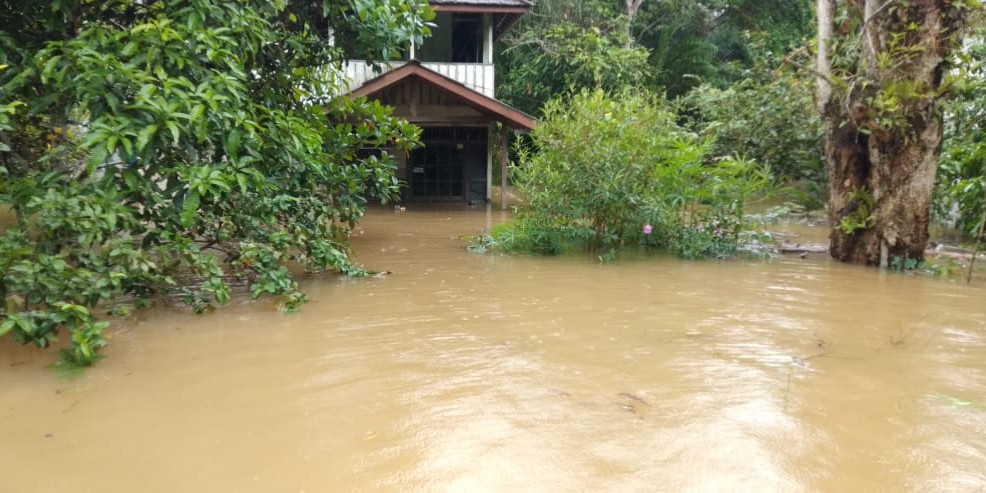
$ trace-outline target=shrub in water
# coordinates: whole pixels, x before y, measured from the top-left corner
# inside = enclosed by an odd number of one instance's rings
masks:
[[[554,100],[545,107],[545,117],[531,135],[532,146],[518,148],[519,162],[515,170],[518,185],[527,198],[527,206],[520,210],[514,224],[494,232],[494,243],[503,250],[518,250],[540,253],[557,253],[566,248],[583,248],[607,255],[624,246],[638,244],[669,249],[685,257],[732,256],[742,221],[745,198],[768,183],[766,173],[752,162],[730,159],[707,159],[712,144],[677,126],[677,117],[661,96],[643,92],[624,92],[613,95],[585,90],[567,99]]]

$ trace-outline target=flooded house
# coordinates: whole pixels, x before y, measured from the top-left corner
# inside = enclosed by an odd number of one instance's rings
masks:
[[[528,132],[535,124],[532,117],[496,99],[493,53],[494,43],[523,16],[531,10],[532,3],[526,0],[429,0],[436,14],[431,34],[420,46],[410,45],[401,60],[375,64],[358,59],[347,60],[344,69],[352,97],[367,97],[393,107],[395,114],[422,128],[423,146],[406,155],[399,153],[394,156],[398,167],[397,176],[409,186],[403,194],[406,201],[460,201],[472,204],[490,202],[493,180],[506,184],[506,150],[510,131]],[[500,156],[503,163],[498,177],[493,176],[494,155]],[[501,208],[506,208],[506,194],[501,194]]]

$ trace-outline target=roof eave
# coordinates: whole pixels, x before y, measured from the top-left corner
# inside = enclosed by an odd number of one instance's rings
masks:
[[[521,111],[478,92],[450,78],[424,67],[415,59],[397,69],[383,74],[366,82],[349,93],[350,97],[362,97],[371,95],[411,76],[417,76],[464,100],[481,111],[495,115],[496,119],[516,129],[526,131],[533,129],[535,122],[534,118]]]

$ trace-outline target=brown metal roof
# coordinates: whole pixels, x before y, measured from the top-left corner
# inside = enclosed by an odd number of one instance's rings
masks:
[[[519,130],[532,130],[535,123],[533,117],[494,99],[486,96],[456,81],[424,67],[416,60],[412,60],[399,68],[381,75],[374,79],[368,81],[350,93],[351,97],[358,97],[369,96],[395,84],[409,77],[418,77],[459,98],[467,104],[484,113],[491,115],[505,124]]]

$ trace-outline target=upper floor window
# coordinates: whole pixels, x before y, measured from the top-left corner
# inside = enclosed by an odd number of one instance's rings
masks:
[[[483,35],[483,15],[472,13],[454,13],[438,12],[434,21],[436,27],[432,28],[432,35],[424,40],[423,45],[417,49],[416,55],[419,60],[426,62],[479,63],[483,61],[485,35]]]

